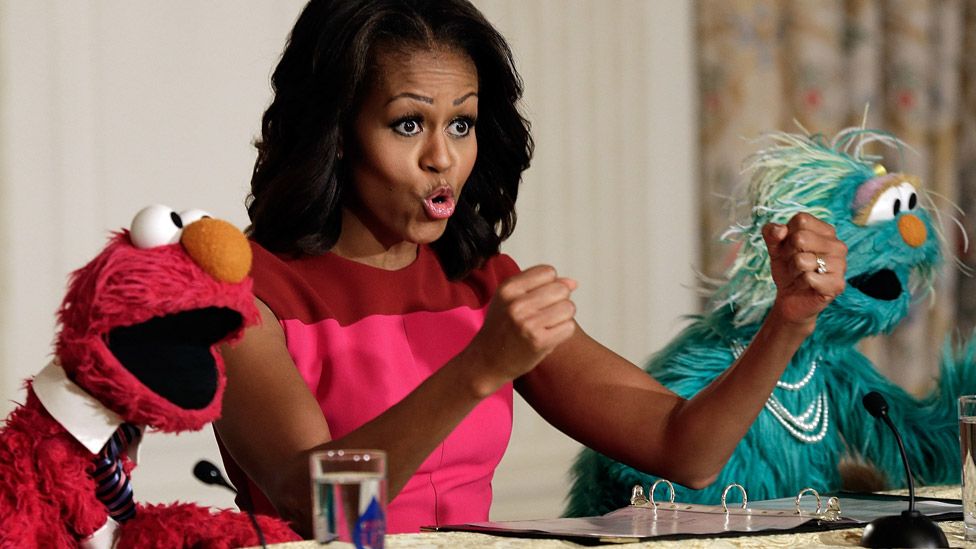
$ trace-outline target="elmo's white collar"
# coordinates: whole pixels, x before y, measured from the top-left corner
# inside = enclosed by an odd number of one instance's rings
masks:
[[[67,377],[63,369],[55,358],[34,377],[32,387],[42,405],[59,424],[93,454],[97,454],[108,441],[124,420],[117,414],[106,407]],[[128,457],[137,463],[140,437],[127,447]],[[140,434],[144,428],[139,426]]]

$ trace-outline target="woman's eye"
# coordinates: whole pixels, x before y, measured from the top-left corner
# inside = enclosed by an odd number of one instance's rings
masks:
[[[461,119],[456,119],[449,124],[448,132],[455,137],[463,137],[469,134],[473,125],[471,120],[460,118]]]
[[[403,119],[396,122],[392,125],[392,129],[398,134],[406,136],[413,136],[421,132],[421,126],[418,120],[410,118],[411,119]]]

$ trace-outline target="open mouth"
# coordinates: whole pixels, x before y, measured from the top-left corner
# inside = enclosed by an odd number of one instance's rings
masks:
[[[448,218],[453,214],[456,205],[453,190],[449,187],[445,187],[440,188],[426,197],[423,201],[426,213],[433,219],[444,219]]]
[[[863,293],[868,296],[879,300],[890,301],[897,299],[901,294],[903,290],[901,283],[895,273],[889,269],[883,269],[872,273],[866,273],[853,277],[847,281],[849,284]]]
[[[211,347],[242,326],[243,319],[241,314],[228,308],[208,307],[154,318],[144,323],[112,329],[108,338],[108,348],[122,365],[148,388],[172,403],[184,409],[202,409],[211,403],[217,390],[217,372],[215,360],[210,351]]]

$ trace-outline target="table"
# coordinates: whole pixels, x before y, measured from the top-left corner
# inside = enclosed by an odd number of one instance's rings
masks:
[[[856,529],[811,533],[762,536],[747,536],[727,538],[701,538],[665,541],[651,541],[627,544],[627,548],[677,549],[681,548],[704,549],[788,547],[792,548],[815,547],[857,547],[863,530]],[[386,536],[385,545],[387,549],[565,549],[592,547],[561,540],[514,538],[462,532],[447,532],[441,533],[397,534]],[[976,543],[964,542],[961,522],[939,523],[945,532],[951,547],[976,548]],[[310,541],[273,545],[274,549],[353,549],[352,543],[336,542],[324,546]]]
[[[676,540],[649,541],[627,544],[627,549],[649,548],[656,549],[700,548],[719,549],[729,548],[806,547],[857,547],[864,528],[792,534],[760,535],[716,538],[696,538]],[[564,540],[506,537],[464,532],[424,532],[415,534],[395,534],[386,536],[385,545],[387,549],[563,549],[590,547]],[[962,522],[939,522],[951,547],[976,548],[976,543],[964,541]],[[342,542],[320,545],[313,541],[273,545],[274,549],[353,549],[353,544]],[[921,496],[959,499],[959,486],[949,487],[922,487],[917,492]],[[905,494],[904,490],[892,493]]]

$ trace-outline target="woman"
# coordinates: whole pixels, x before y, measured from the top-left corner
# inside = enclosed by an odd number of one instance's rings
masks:
[[[571,295],[577,284],[544,264],[522,271],[497,249],[515,226],[514,206],[520,179],[532,153],[527,123],[517,111],[522,87],[506,42],[467,0],[313,0],[300,15],[273,78],[275,97],[264,116],[249,204],[256,298],[264,322],[224,352],[229,380],[222,419],[215,425],[229,472],[241,490],[240,505],[289,518],[301,534],[310,535],[308,453],[325,448],[378,448],[388,452],[389,532],[415,531],[424,525],[488,520],[490,480],[510,435],[513,387],[554,426],[608,456],[691,487],[705,486],[715,477],[760,410],[790,358],[815,325],[817,314],[843,290],[846,249],[831,227],[806,214],[764,230],[777,290],[776,302],[751,346],[723,376],[690,401],[677,397],[638,368],[591,339],[576,325]],[[818,258],[830,268],[819,273]]]

